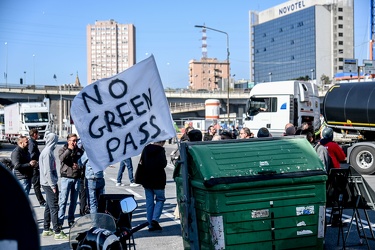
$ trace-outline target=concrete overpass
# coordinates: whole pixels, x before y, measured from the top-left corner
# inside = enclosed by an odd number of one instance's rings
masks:
[[[51,111],[54,116],[57,132],[59,128],[70,121],[70,109],[72,101],[82,88],[68,85],[58,86],[29,85],[25,86],[21,85],[0,85],[0,104],[5,105],[17,102],[36,102],[41,101],[45,98],[49,98]],[[165,93],[169,103],[173,119],[175,120],[200,118],[204,118],[205,114],[205,106],[204,104],[207,99],[219,99],[222,107],[221,113],[226,114],[227,99],[228,95],[227,92],[205,93],[181,92],[167,92]],[[236,113],[239,120],[242,119],[242,115],[245,111],[246,103],[249,93],[237,92],[229,92],[230,106],[230,113]]]

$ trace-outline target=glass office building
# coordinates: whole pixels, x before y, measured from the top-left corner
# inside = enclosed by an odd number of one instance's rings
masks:
[[[250,11],[250,78],[256,83],[272,81],[280,81],[303,78],[315,80],[318,85],[322,75],[327,75],[331,80],[335,73],[343,71],[343,58],[353,58],[354,54],[353,13],[353,0],[306,0],[302,1],[290,1],[259,13]]]
[[[315,23],[315,8],[311,7],[291,15],[280,17],[277,22],[267,22],[254,27],[255,34],[254,39],[254,58],[255,82],[265,82],[270,80],[277,81],[307,76],[311,76],[310,73],[311,69],[315,69],[316,48]]]

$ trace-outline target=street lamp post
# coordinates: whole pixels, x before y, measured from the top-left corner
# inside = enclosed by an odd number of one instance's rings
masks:
[[[272,72],[269,72],[269,82],[272,82]]]
[[[34,80],[33,78],[34,82],[33,84],[35,85],[35,54],[33,54],[33,76]]]
[[[227,70],[227,109],[228,127],[230,123],[230,118],[229,101],[230,83],[230,63],[229,58],[230,54],[229,49],[229,37],[228,33],[223,31],[208,27],[204,25],[195,25],[196,28],[203,28],[221,33],[225,34],[227,38],[227,61],[228,65]]]
[[[311,77],[312,75],[311,79],[313,82],[314,78],[314,69],[311,69]]]
[[[6,69],[5,73],[4,77],[5,75],[6,86],[7,88],[7,82],[8,76],[7,78],[8,68],[8,49],[7,42],[5,42],[6,50]]]

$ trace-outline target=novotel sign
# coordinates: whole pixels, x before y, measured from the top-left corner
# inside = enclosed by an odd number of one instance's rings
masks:
[[[288,14],[292,12],[300,10],[306,7],[305,2],[306,1],[299,1],[292,3],[285,6],[279,8],[279,15],[283,15]]]

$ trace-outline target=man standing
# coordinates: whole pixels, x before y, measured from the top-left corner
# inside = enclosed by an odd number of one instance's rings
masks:
[[[59,159],[61,163],[60,171],[61,181],[61,190],[59,202],[58,224],[62,227],[64,220],[67,202],[70,193],[70,201],[68,213],[68,224],[70,228],[74,223],[74,217],[80,185],[81,169],[79,169],[78,162],[79,158],[83,155],[83,151],[77,147],[77,139],[78,139],[76,134],[69,134],[67,137],[67,142],[59,151]]]
[[[40,181],[44,191],[45,191],[47,203],[45,207],[44,216],[44,222],[42,236],[45,237],[54,235],[55,240],[67,240],[68,238],[66,234],[62,231],[58,224],[58,209],[59,211],[58,203],[59,195],[58,182],[58,178],[54,153],[54,150],[58,141],[57,135],[53,133],[46,134],[46,144],[40,155],[39,161],[40,173]],[[51,221],[52,223],[53,229],[50,229]]]
[[[39,164],[37,164],[35,168],[33,170],[32,182],[35,194],[39,203],[41,207],[45,207],[46,206],[46,202],[42,194],[41,190],[40,179],[40,175]],[[39,161],[40,152],[38,146],[37,140],[39,135],[38,130],[34,128],[29,131],[29,135],[30,137],[28,146],[28,150],[30,154],[31,159],[34,160]]]
[[[14,167],[14,173],[16,177],[20,182],[26,194],[29,195],[31,187],[31,181],[33,173],[33,169],[37,166],[37,160],[32,160],[28,151],[28,138],[25,136],[20,136],[17,141],[17,147],[12,151],[11,156],[11,160]]]
[[[243,127],[240,131],[240,135],[239,133],[240,139],[245,139],[254,138],[254,134],[251,132],[249,128],[245,127]]]
[[[125,169],[125,165],[127,167],[128,171],[128,175],[130,183],[130,187],[137,187],[141,185],[134,182],[133,169],[132,160],[131,158],[127,158],[127,159],[121,161],[118,173],[116,186],[123,186],[125,185],[121,182],[122,180],[123,173]]]
[[[143,150],[140,161],[142,165],[143,171],[140,170],[140,167],[137,168],[139,178],[139,182],[143,187],[145,191],[147,220],[149,223],[149,231],[158,231],[163,229],[158,222],[162,213],[164,203],[166,199],[165,194],[166,177],[165,168],[167,165],[167,161],[164,147],[165,141],[161,141],[159,142],[155,142],[152,144],[148,144]]]
[[[91,165],[86,152],[85,151],[82,157],[81,156],[80,162],[81,164],[86,166],[85,171],[85,178],[87,179],[87,183],[89,200],[90,214],[94,214],[97,213],[98,205],[99,198],[101,194],[104,194],[105,190],[105,185],[104,174],[102,170],[95,173]]]
[[[205,134],[203,140],[206,141],[211,141],[213,137],[216,133],[216,130],[214,126],[212,125],[210,125],[207,130],[208,130],[208,133]]]

